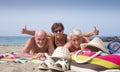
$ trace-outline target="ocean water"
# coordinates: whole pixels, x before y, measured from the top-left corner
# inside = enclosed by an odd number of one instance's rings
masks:
[[[29,37],[27,36],[0,36],[0,45],[24,45]]]
[[[24,45],[29,37],[30,36],[0,36],[0,45]],[[105,42],[106,46],[109,42]]]

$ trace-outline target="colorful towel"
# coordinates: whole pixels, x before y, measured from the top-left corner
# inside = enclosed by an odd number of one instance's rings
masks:
[[[100,54],[86,63],[91,64],[92,64],[101,66],[105,68],[112,69],[120,69],[120,54],[110,54],[102,53]],[[84,51],[83,53],[79,53],[77,56],[77,60],[84,60],[95,54],[97,52],[92,52]],[[71,59],[74,60],[74,56],[76,52],[73,52],[71,56]],[[75,62],[74,61],[74,63],[75,63]]]
[[[0,64],[4,64],[10,61],[14,61],[13,62],[22,64],[28,62],[32,62],[38,64],[43,62],[43,61],[35,59],[24,57],[16,55],[18,54],[12,53],[7,53],[3,54],[0,54]]]

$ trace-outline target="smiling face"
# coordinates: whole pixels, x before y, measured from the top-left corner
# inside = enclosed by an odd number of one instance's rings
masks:
[[[46,44],[47,39],[46,34],[46,32],[42,30],[38,31],[36,31],[35,36],[35,40],[36,44],[39,48],[43,48]]]
[[[80,48],[80,44],[82,43],[82,31],[81,33],[80,29],[71,29],[69,32],[67,37],[69,41],[70,40],[72,44],[72,46],[74,46],[76,48]]]
[[[72,45],[76,48],[80,48],[80,44],[82,43],[82,35],[81,37],[76,35],[72,35],[71,37],[71,41]]]

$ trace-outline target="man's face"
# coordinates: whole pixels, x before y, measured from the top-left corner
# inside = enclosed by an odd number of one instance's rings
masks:
[[[80,44],[82,43],[82,37],[80,37],[76,35],[72,35],[71,39],[72,43],[72,45],[76,48],[80,48]]]
[[[46,42],[46,36],[44,35],[39,35],[35,37],[35,41],[37,45],[39,48],[43,48],[45,46]]]

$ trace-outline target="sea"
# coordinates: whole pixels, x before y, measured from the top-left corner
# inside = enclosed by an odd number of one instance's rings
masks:
[[[3,46],[10,45],[24,45],[28,39],[29,38],[31,37],[27,36],[0,36],[0,45],[5,45]]]
[[[0,36],[0,45],[6,46],[15,45],[19,45],[17,46],[21,45],[24,45],[28,39],[29,38],[31,37],[29,36]],[[107,45],[109,42],[103,42]]]

